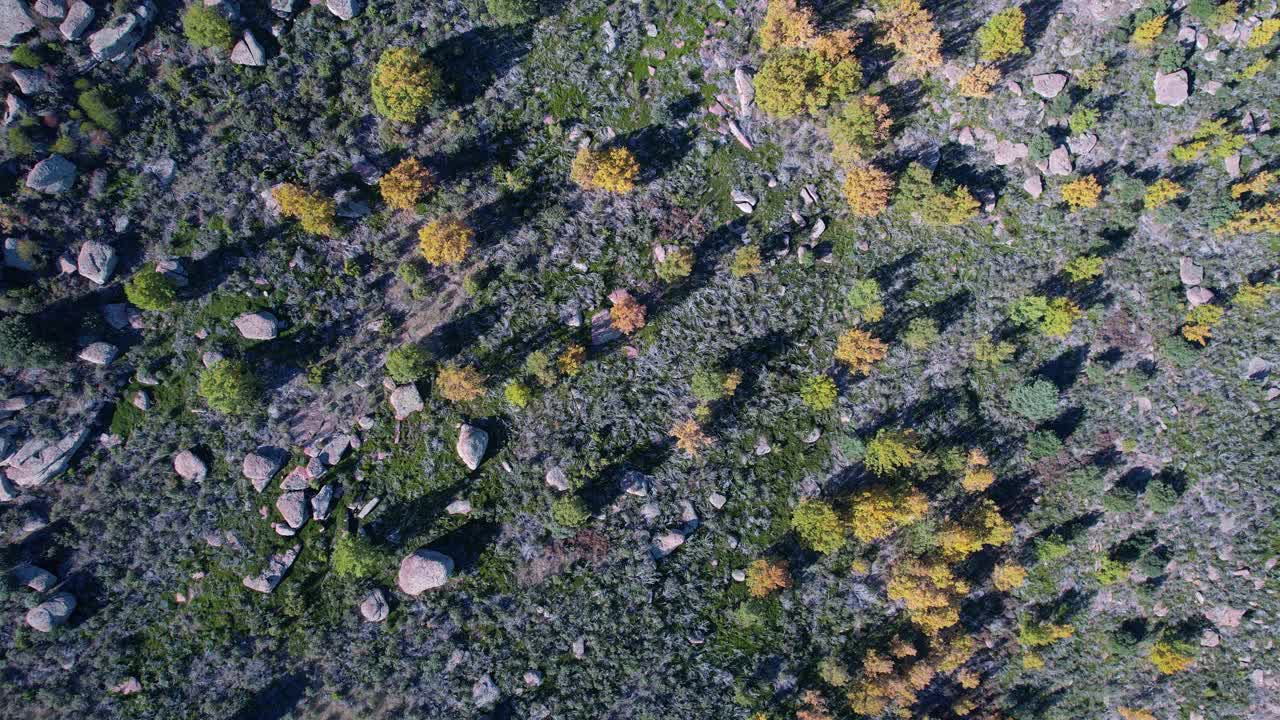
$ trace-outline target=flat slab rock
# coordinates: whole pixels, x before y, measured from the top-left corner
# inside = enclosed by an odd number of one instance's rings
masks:
[[[247,588],[266,594],[271,593],[279,584],[300,553],[300,545],[295,545],[286,552],[273,555],[270,559],[265,569],[259,574],[255,576],[247,576],[243,578],[242,583]]]
[[[254,340],[268,340],[277,337],[279,324],[277,319],[272,313],[264,311],[243,313],[232,322],[243,338]]]

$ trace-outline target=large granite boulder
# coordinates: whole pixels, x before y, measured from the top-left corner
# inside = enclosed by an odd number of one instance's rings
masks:
[[[488,433],[483,429],[464,423],[459,427],[459,436],[456,446],[457,453],[469,470],[477,469],[484,456],[489,440]]]
[[[70,7],[65,18],[58,28],[65,40],[74,41],[79,39],[92,23],[96,13],[94,8],[81,0],[75,0]]]
[[[5,474],[9,480],[21,487],[37,487],[66,470],[74,453],[83,445],[90,433],[90,428],[86,426],[54,443],[41,439],[33,439],[24,444],[17,452],[0,462],[0,466],[6,466]]]
[[[373,623],[378,623],[383,621],[389,616],[389,607],[384,595],[380,589],[373,589],[360,604],[360,611],[362,616],[366,622]]]
[[[176,473],[185,480],[196,482],[202,482],[207,476],[207,464],[191,450],[184,450],[176,455],[173,460],[173,465]]]
[[[1157,72],[1154,81],[1155,102],[1160,105],[1169,106],[1181,106],[1189,96],[1189,76],[1187,70],[1181,69],[1171,73],[1164,74]]]
[[[25,182],[28,188],[37,192],[49,194],[61,194],[71,189],[76,177],[76,168],[73,163],[60,155],[55,154],[41,161],[31,168]]]
[[[50,632],[53,628],[64,624],[76,607],[76,600],[69,592],[59,592],[50,599],[30,609],[26,615],[26,623],[34,630],[45,633]]]
[[[454,568],[454,562],[449,556],[423,548],[404,558],[401,563],[398,575],[398,585],[402,592],[412,596],[416,596],[428,590],[440,587],[446,584]]]
[[[282,468],[287,457],[287,452],[280,448],[269,446],[262,446],[244,456],[242,464],[242,474],[250,481],[257,492],[262,492],[275,474]]]
[[[395,387],[390,396],[390,403],[393,407],[395,419],[399,421],[405,419],[413,413],[423,410],[425,406],[414,383]]]
[[[100,285],[105,284],[113,272],[118,262],[118,255],[113,247],[105,243],[91,240],[82,244],[77,257],[77,270],[80,275],[93,282]]]
[[[24,0],[0,0],[0,45],[7,46],[16,45],[19,37],[35,29],[36,25],[35,20]]]
[[[108,61],[122,58],[132,51],[141,40],[156,12],[150,0],[146,0],[139,6],[112,19],[100,30],[89,36],[89,47],[95,58],[101,61]]]
[[[243,338],[254,340],[265,340],[274,339],[278,333],[278,320],[272,313],[263,311],[245,313],[239,316],[234,320],[234,324]]]

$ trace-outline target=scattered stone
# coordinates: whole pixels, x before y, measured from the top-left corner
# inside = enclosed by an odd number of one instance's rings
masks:
[[[111,692],[124,696],[129,696],[142,692],[143,688],[139,680],[135,677],[131,676],[110,688]]]
[[[349,435],[344,433],[340,433],[331,437],[328,441],[319,451],[316,456],[320,461],[329,466],[333,466],[340,462],[348,449],[352,447],[352,442],[353,438]]]
[[[1007,140],[1002,140],[995,144],[993,163],[999,166],[1009,165],[1024,159],[1028,157],[1029,152],[1028,145],[1021,143],[1014,143]]]
[[[737,208],[745,214],[749,214],[753,212],[754,208],[757,203],[757,199],[753,196],[742,191],[735,189],[731,191],[731,198]]]
[[[1026,193],[1034,199],[1039,198],[1043,191],[1043,182],[1041,177],[1037,172],[1027,176],[1023,184],[1023,188]]]
[[[17,125],[25,118],[30,115],[30,107],[27,102],[18,96],[13,94],[7,94],[5,102],[5,112],[3,118],[3,127],[11,127]]]
[[[747,115],[754,100],[755,93],[753,81],[753,77],[748,68],[740,66],[735,69],[734,76],[740,114]]]
[[[365,621],[371,623],[379,623],[385,621],[389,614],[389,606],[381,589],[374,588],[361,603],[359,608],[362,616]]]
[[[965,126],[960,129],[957,138],[957,142],[961,145],[969,147],[974,147],[976,144],[973,132],[969,126]]]
[[[75,0],[71,5],[64,20],[59,27],[59,31],[66,40],[75,41],[79,39],[92,23],[96,13],[94,8],[81,0]]]
[[[118,348],[114,345],[110,343],[99,341],[90,344],[81,350],[78,356],[80,359],[91,364],[102,366],[110,364],[118,354]]]
[[[1199,84],[1199,89],[1203,92],[1212,96],[1215,96],[1222,87],[1222,82],[1211,80]]]
[[[179,476],[189,481],[201,482],[207,478],[207,464],[190,450],[184,450],[176,455],[173,460],[173,466]]]
[[[1181,106],[1188,98],[1189,80],[1188,73],[1184,68],[1171,73],[1163,74],[1157,72],[1154,80],[1155,102],[1160,105],[1169,106]]]
[[[545,483],[551,488],[560,492],[568,491],[569,487],[568,479],[564,471],[558,467],[553,467],[545,473]]]
[[[415,597],[428,590],[440,587],[446,584],[454,568],[453,559],[440,553],[423,548],[405,557],[401,562],[398,575],[398,585],[402,592]]]
[[[543,676],[541,672],[534,670],[528,670],[522,675],[522,680],[526,687],[530,687],[531,688],[540,686],[543,681]]]
[[[132,51],[140,41],[145,33],[150,20],[156,11],[149,0],[145,1],[132,11],[124,13],[114,18],[102,29],[89,36],[89,47],[95,58],[101,61],[115,60],[123,57]]]
[[[482,708],[494,705],[498,700],[500,696],[500,692],[496,684],[490,676],[486,674],[474,683],[472,689],[472,695],[476,708]]]
[[[327,0],[326,6],[332,14],[344,21],[352,19],[362,11],[364,6],[364,0]]]
[[[1096,147],[1098,143],[1098,139],[1096,135],[1089,133],[1068,138],[1068,143],[1071,153],[1078,157],[1087,154]]]
[[[1229,177],[1234,179],[1241,177],[1241,157],[1240,153],[1235,153],[1223,159],[1225,169]]]
[[[1051,99],[1057,96],[1065,87],[1068,80],[1068,75],[1061,73],[1048,73],[1032,76],[1032,89],[1039,95],[1047,99]]]
[[[1217,647],[1220,642],[1220,637],[1218,633],[1206,628],[1202,632],[1199,642],[1200,645],[1204,647]]]
[[[286,17],[293,12],[296,0],[271,0],[271,8],[274,13],[281,17]]]
[[[302,527],[308,519],[306,496],[305,491],[284,491],[278,498],[275,504],[277,510],[290,528],[296,530]]]
[[[250,31],[246,30],[242,38],[233,48],[230,57],[232,63],[245,66],[258,67],[265,65],[265,50]]]
[[[470,501],[465,499],[459,499],[450,503],[446,508],[446,512],[450,515],[467,515],[472,511],[472,507]]]
[[[732,571],[731,575],[732,579],[736,582],[744,582],[746,579],[746,572],[741,569],[737,569]]]
[[[1195,262],[1191,257],[1180,257],[1179,266],[1180,281],[1187,286],[1198,286],[1203,282],[1204,274],[1203,267]]]
[[[310,501],[312,509],[312,518],[317,521],[324,521],[329,518],[333,500],[335,496],[334,486],[326,483]]]
[[[488,445],[489,437],[488,433],[480,428],[464,423],[459,428],[459,436],[456,446],[456,452],[469,470],[476,470],[483,458]]]
[[[77,257],[77,270],[81,276],[99,285],[105,284],[113,272],[118,262],[118,257],[114,248],[106,243],[91,240],[82,244]]]
[[[57,577],[52,573],[35,565],[22,565],[15,570],[14,576],[17,583],[37,592],[43,593],[52,589],[57,582]]]
[[[237,317],[234,321],[234,325],[244,338],[254,340],[267,340],[277,338],[278,330],[278,320],[272,313],[263,311],[245,313]]]
[[[1202,287],[1194,287],[1186,289],[1186,297],[1191,307],[1195,307],[1209,303],[1214,297],[1214,293],[1206,288]]]
[[[279,553],[272,556],[263,572],[256,576],[246,576],[241,583],[248,588],[264,594],[269,594],[276,588],[296,559],[300,551],[300,545],[295,545],[284,553]]]
[[[650,550],[652,555],[655,560],[664,558],[673,552],[684,543],[685,539],[683,534],[676,532],[670,532],[662,535],[655,539]]]
[[[131,400],[132,405],[139,410],[144,412],[149,411],[153,404],[151,395],[148,391],[142,390],[135,392]]]
[[[585,642],[585,638],[580,637],[571,642],[571,652],[575,659],[582,660],[585,656],[586,651]]]
[[[1071,174],[1073,170],[1073,166],[1068,149],[1064,146],[1059,146],[1050,153],[1048,160],[1048,173],[1052,175],[1063,176]]]
[[[647,497],[653,489],[653,478],[635,470],[628,470],[623,476],[620,482],[620,487],[623,492],[629,495],[637,497]]]
[[[48,194],[60,194],[70,190],[76,177],[76,168],[73,163],[60,155],[54,154],[36,164],[29,172],[25,181],[27,187],[35,191]]]
[[[201,359],[202,363],[206,368],[210,368],[217,364],[225,359],[225,355],[219,351],[211,350],[203,353]]]
[[[755,455],[760,456],[768,455],[772,450],[769,440],[766,436],[762,435],[757,438],[754,450]]]
[[[52,90],[53,86],[48,76],[43,70],[35,69],[15,69],[11,74],[21,93],[29,96],[48,92]]]
[[[310,486],[311,475],[306,466],[296,466],[283,478],[280,484],[281,489],[287,491],[296,491],[308,489]]]
[[[26,622],[28,626],[37,631],[46,633],[51,631],[54,627],[60,626],[66,622],[76,607],[76,600],[69,592],[59,592],[50,599],[30,609],[26,615]]]
[[[8,47],[15,45],[19,37],[35,29],[36,25],[34,18],[23,0],[0,0],[0,45]]]
[[[416,386],[412,384],[395,387],[390,396],[390,403],[393,407],[395,419],[400,422],[412,414],[424,409],[424,405]]]
[[[1255,356],[1249,359],[1246,365],[1243,377],[1248,380],[1259,381],[1265,380],[1269,375],[1272,368],[1272,364],[1263,358]]]
[[[718,492],[716,492],[709,495],[709,503],[717,510],[722,509],[727,502],[726,496]]]

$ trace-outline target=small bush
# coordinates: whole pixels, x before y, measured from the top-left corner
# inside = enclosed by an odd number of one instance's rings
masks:
[[[775,560],[757,559],[749,565],[747,571],[746,584],[749,595],[756,598],[765,597],[775,591],[788,587],[791,582],[787,562],[783,560]]]
[[[1035,431],[1028,436],[1026,448],[1029,457],[1033,462],[1058,455],[1064,447],[1063,443],[1056,434],[1050,431]]]
[[[903,344],[908,348],[917,352],[926,350],[938,341],[940,335],[937,324],[932,318],[914,318],[909,322],[903,337]]]
[[[1059,394],[1056,386],[1046,380],[1036,380],[1015,388],[1009,395],[1010,410],[1035,424],[1056,416],[1059,399]]]
[[[1194,648],[1184,643],[1177,643],[1163,640],[1154,644],[1150,652],[1149,659],[1160,673],[1169,675],[1184,671],[1194,664],[1195,658],[1193,654]]]
[[[910,431],[896,431],[880,429],[867,445],[863,461],[868,470],[881,477],[886,477],[912,467],[923,457],[923,451],[919,446],[917,439]]]
[[[371,93],[375,110],[382,116],[395,121],[409,123],[415,122],[439,92],[441,80],[438,70],[417,51],[409,48],[400,47],[388,49],[382,53],[371,76]]]
[[[736,250],[730,263],[730,274],[736,278],[743,278],[760,273],[762,266],[762,260],[758,246],[754,245],[747,245]]]
[[[199,377],[197,390],[198,394],[212,409],[227,415],[237,415],[246,414],[254,410],[259,399],[260,388],[256,378],[245,363],[235,360],[224,359],[203,371]]]
[[[416,345],[404,345],[391,350],[387,355],[384,364],[388,374],[397,384],[404,384],[413,382],[426,375],[430,368],[431,362],[430,354],[422,348]]]
[[[126,282],[124,288],[126,296],[130,303],[143,310],[158,311],[165,310],[173,306],[176,300],[176,291],[172,283],[167,277],[153,269],[147,269],[137,273]]]
[[[835,406],[838,392],[835,382],[829,377],[825,375],[817,375],[806,380],[801,387],[800,394],[802,401],[812,409],[819,412],[828,410]]]
[[[40,67],[44,62],[40,52],[30,45],[20,45],[12,49],[10,61],[14,64],[27,69],[34,69]]]
[[[524,23],[536,17],[538,10],[538,0],[485,0],[488,12],[499,24],[512,25]]]
[[[838,338],[837,345],[834,355],[835,359],[846,364],[852,372],[864,374],[868,374],[875,363],[881,360],[887,355],[888,349],[887,345],[864,330],[855,328],[845,332]]]
[[[469,366],[446,365],[440,369],[437,375],[435,385],[437,391],[441,397],[451,402],[458,403],[468,402],[482,397],[485,393],[484,384],[487,378],[474,368]]]
[[[571,530],[579,528],[586,524],[590,518],[590,513],[584,501],[576,496],[567,496],[554,501],[551,508],[551,516],[552,522],[563,528]]]
[[[450,218],[443,218],[432,221],[419,230],[419,249],[423,257],[432,265],[454,265],[460,263],[465,259],[473,244],[474,231],[463,222]]]
[[[391,207],[402,210],[411,210],[433,186],[433,178],[430,172],[415,158],[410,157],[400,162],[383,176],[379,181],[379,187],[382,197]]]
[[[1013,7],[1001,11],[992,16],[976,33],[980,58],[987,61],[997,61],[1022,51],[1024,44],[1025,14],[1021,8]]]
[[[1061,192],[1063,200],[1067,203],[1071,210],[1088,209],[1095,208],[1098,204],[1102,188],[1094,176],[1086,175],[1063,186]]]
[[[517,381],[510,381],[504,388],[504,397],[508,403],[517,408],[525,408],[532,399],[533,395],[532,391],[528,386],[521,382]]]
[[[16,314],[8,314],[0,319],[0,366],[13,369],[26,368],[46,368],[58,363],[60,354],[53,345],[32,330],[32,324],[28,317]]]
[[[226,17],[216,9],[197,1],[187,7],[182,16],[183,33],[193,45],[202,48],[212,48],[225,49],[231,47],[233,39],[231,24]]]
[[[330,561],[333,572],[339,577],[358,580],[373,578],[378,572],[380,567],[384,565],[384,559],[376,548],[360,535],[342,530],[335,539]]]
[[[677,247],[667,251],[664,260],[656,265],[656,275],[666,283],[674,283],[687,277],[691,274],[694,266],[695,258],[693,251],[685,247]]]
[[[820,500],[802,500],[792,513],[791,526],[804,546],[823,554],[830,554],[841,549],[846,543],[842,524],[831,506]]]
[[[77,99],[77,104],[80,109],[93,124],[111,134],[118,134],[123,126],[119,115],[108,98],[106,91],[101,88],[95,88],[80,93]]]
[[[1064,268],[1065,273],[1072,282],[1081,282],[1091,280],[1102,275],[1104,261],[1102,257],[1096,256],[1081,256],[1071,260]]]

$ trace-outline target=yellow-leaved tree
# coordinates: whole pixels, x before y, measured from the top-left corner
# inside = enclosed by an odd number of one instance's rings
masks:
[[[435,265],[453,265],[463,261],[472,247],[474,231],[462,221],[451,218],[440,218],[429,223],[419,230],[419,248],[422,255],[427,261]]]

